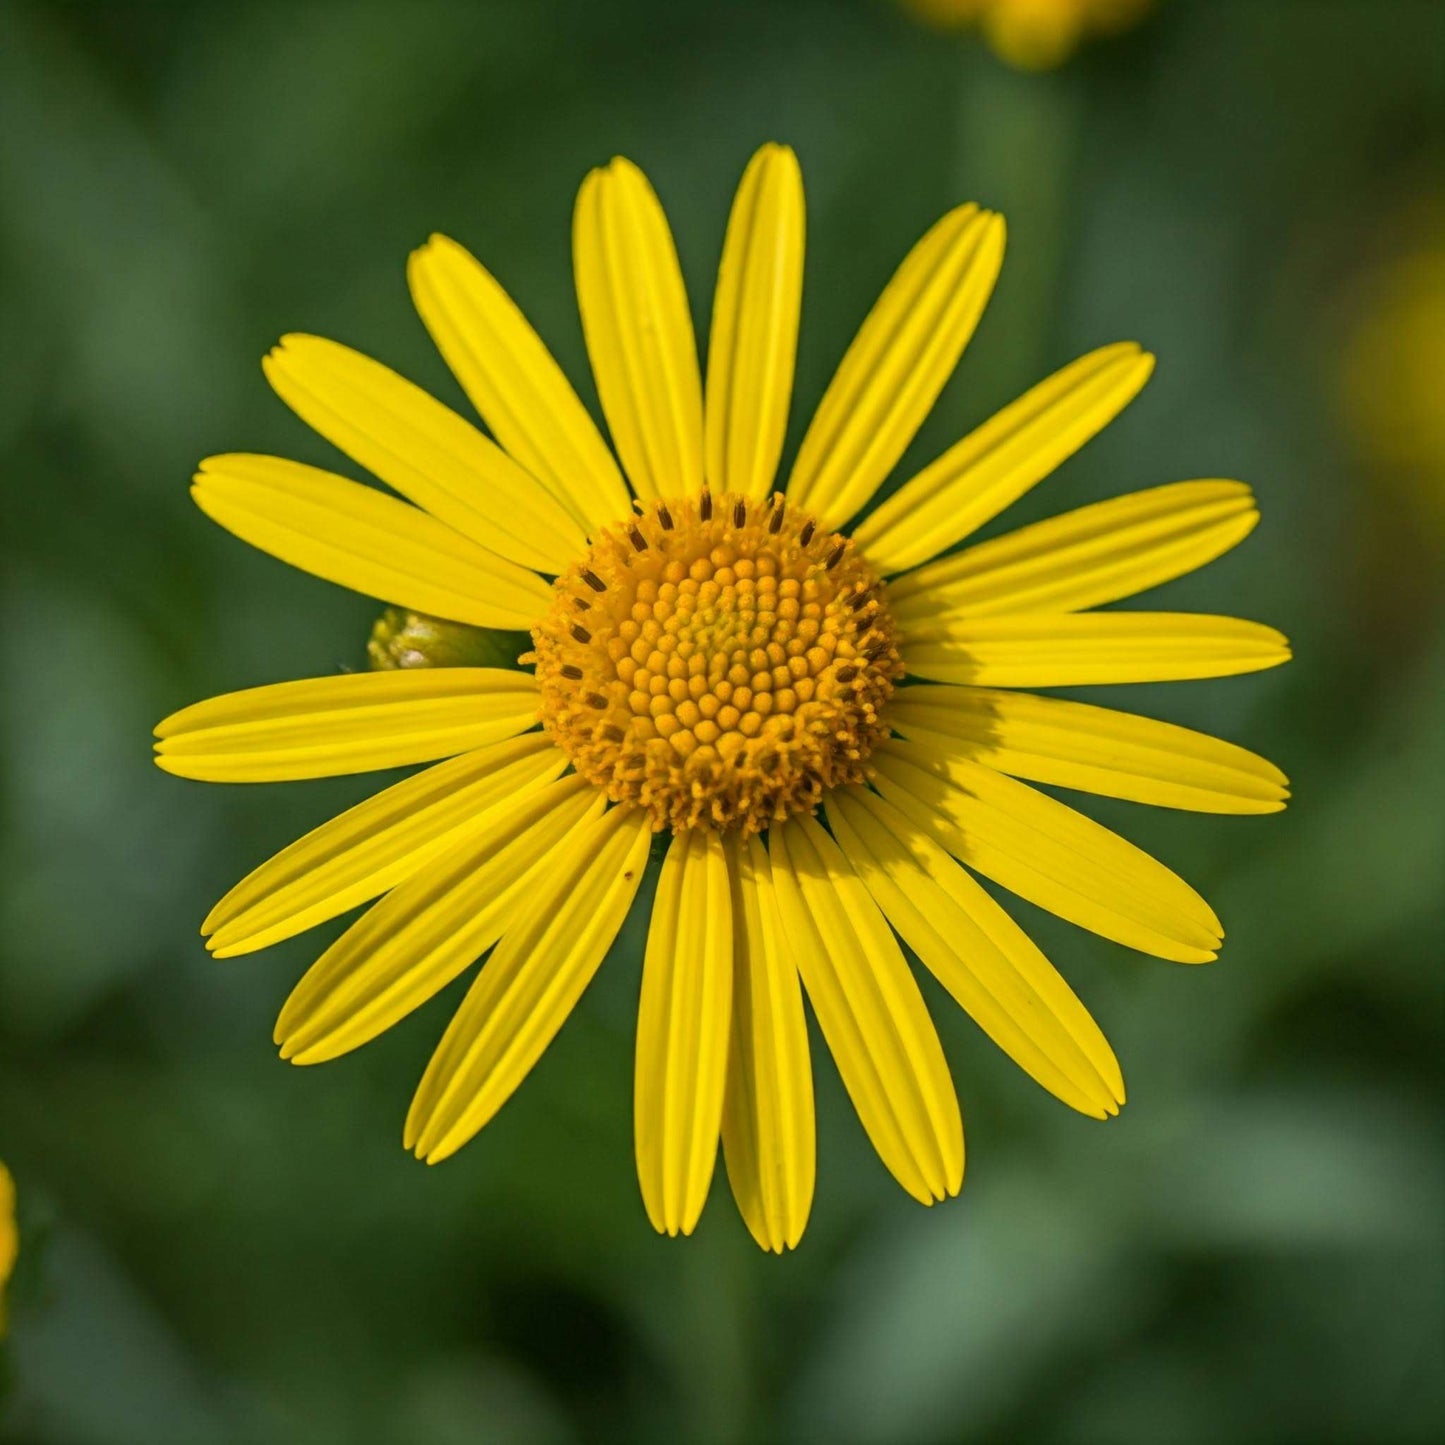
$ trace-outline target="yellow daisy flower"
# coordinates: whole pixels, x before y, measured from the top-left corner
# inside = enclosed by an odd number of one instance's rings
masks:
[[[1128,342],[1077,359],[956,444],[872,511],[865,511],[934,403],[984,309],[1003,258],[1003,219],[969,204],[948,213],[909,252],[852,342],[809,427],[782,493],[773,490],[790,403],[803,267],[805,201],[794,153],[769,144],[748,165],[726,228],[704,385],[682,276],[663,210],[642,172],[621,158],[586,177],[574,212],[575,273],[586,342],[620,466],[546,347],[498,282],[455,241],[436,236],[412,256],[408,273],[419,314],[496,440],[379,363],[317,336],[287,336],[263,363],[272,386],[300,416],[402,498],[299,463],[253,454],[209,458],[194,481],[201,509],[249,543],[320,576],[395,605],[484,627],[530,629],[527,670],[464,667],[333,676],[236,692],[181,710],[158,726],[158,765],[188,778],[259,783],[432,762],[264,862],[219,902],[202,929],[221,958],[253,951],[381,896],[301,978],[275,1028],[283,1057],[304,1065],[334,1058],[377,1036],[490,951],[423,1075],[405,1125],[405,1144],[430,1163],[459,1150],[509,1098],[575,1006],[629,913],[656,836],[667,838],[645,950],[636,1050],[635,1137],[642,1198],[657,1230],[690,1233],[705,1202],[721,1137],[729,1179],[750,1230],[768,1250],[797,1244],[814,1194],[814,1114],[805,994],[876,1151],[907,1192],[926,1204],[958,1191],[965,1161],[960,1111],[946,1062],[902,942],[1031,1076],[1077,1110],[1102,1119],[1125,1099],[1116,1057],[1077,997],[968,869],[1103,936],[1169,960],[1212,960],[1223,931],[1204,899],[1160,863],[1024,780],[1206,812],[1270,813],[1287,797],[1283,775],[1244,749],[1169,724],[1018,689],[1233,675],[1285,661],[1285,639],[1261,624],[1189,613],[1088,611],[1199,567],[1248,535],[1258,517],[1248,489],[1235,481],[1186,481],[1095,504],[967,549],[950,551],[1105,426],[1144,385],[1153,359]]]
[[[1445,375],[1445,245],[1417,245],[1377,267],[1366,281],[1363,308],[1343,351],[1341,389],[1344,415],[1373,478],[1395,486],[1422,513],[1435,539],[1445,534],[1445,413],[1440,404],[1441,377]]]
[[[7,1167],[0,1162],[0,1339],[4,1336],[8,1325],[5,1291],[18,1255],[18,1232],[15,1210],[15,1191],[13,1179]]]
[[[1087,38],[1123,32],[1138,21],[1149,7],[1152,0],[902,0],[905,5],[926,22],[948,29],[977,24],[996,55],[1011,65],[1023,70],[1048,70],[1065,63]]]

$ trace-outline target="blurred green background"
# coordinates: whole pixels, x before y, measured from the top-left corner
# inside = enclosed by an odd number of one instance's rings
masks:
[[[1138,1442],[1432,1442],[1445,1437],[1445,1189],[1440,1148],[1445,851],[1445,640],[1440,601],[1445,512],[1445,7],[1433,0],[1167,0],[1138,26],[1043,76],[1010,71],[970,34],[934,31],[886,0],[772,2],[3,4],[0,10],[0,485],[3,489],[4,828],[0,894],[0,1153],[18,1178],[23,1236],[4,1357],[0,1439],[62,1445],[462,1445],[466,1442]],[[793,443],[853,330],[904,250],[943,209],[969,197],[1008,213],[1011,255],[982,327],[900,476],[1048,371],[1098,343],[1135,338],[1161,354],[1157,378],[1124,417],[993,529],[1119,492],[1195,475],[1252,481],[1265,521],[1244,548],[1162,593],[1164,604],[1267,619],[1295,638],[1297,662],[1268,675],[1097,695],[1254,746],[1293,775],[1292,810],[1274,818],[1221,819],[1086,803],[1203,889],[1230,930],[1221,962],[1193,971],[1137,956],[1018,905],[1018,912],[1097,1014],[1122,1058],[1132,1102],[1107,1126],[1071,1115],[1011,1066],[935,988],[930,992],[963,1098],[971,1169],[960,1200],[926,1212],[907,1200],[873,1157],[820,1047],[820,1193],[802,1250],[780,1262],[754,1249],[719,1179],[695,1239],[657,1239],[640,1209],[630,1152],[632,1034],[641,942],[635,924],[534,1076],[477,1142],[440,1169],[421,1168],[399,1146],[405,1104],[456,991],[360,1053],[315,1071],[278,1063],[269,1027],[318,935],[223,965],[205,956],[196,928],[212,901],[255,862],[375,785],[372,779],[250,789],[185,784],[152,769],[148,733],[161,714],[214,692],[361,664],[374,606],[258,555],[205,521],[185,495],[195,462],[218,450],[269,450],[348,469],[270,395],[256,363],[284,330],[315,330],[362,348],[465,406],[407,303],[403,260],[433,228],[455,234],[497,271],[592,401],[570,282],[569,209],[585,169],[621,151],[647,168],[670,212],[701,325],[733,187],[753,147],[770,138],[795,145],[808,182],[809,252]]]

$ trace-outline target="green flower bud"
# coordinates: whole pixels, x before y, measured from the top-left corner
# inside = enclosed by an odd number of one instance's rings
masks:
[[[366,648],[370,670],[473,666],[516,668],[518,657],[532,647],[528,633],[486,629],[448,621],[397,607],[388,607],[375,622]]]

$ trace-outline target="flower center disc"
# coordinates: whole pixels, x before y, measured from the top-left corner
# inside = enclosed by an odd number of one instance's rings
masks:
[[[648,808],[655,829],[706,826],[752,833],[817,805],[828,788],[864,780],[867,755],[889,732],[880,714],[902,669],[880,581],[847,539],[820,529],[814,519],[775,496],[767,502],[704,494],[645,504],[636,518],[604,530],[577,565],[557,579],[555,605],[533,632],[542,724],[584,777],[616,800]]]

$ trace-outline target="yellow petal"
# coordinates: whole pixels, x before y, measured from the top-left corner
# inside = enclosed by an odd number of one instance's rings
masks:
[[[1115,343],[1081,357],[1026,393],[955,445],[890,497],[854,531],[855,540],[874,566],[886,574],[914,566],[948,548],[1007,507],[1112,421],[1145,385],[1155,360],[1133,343]]]
[[[905,258],[858,332],[822,400],[802,444],[787,489],[788,500],[816,515],[827,527],[840,527],[870,499],[914,436],[952,372],[985,307],[1001,265],[1005,238],[1003,218],[970,204],[955,209],[933,226]]]
[[[371,1040],[446,986],[499,938],[551,870],[553,857],[569,835],[602,812],[603,795],[573,774],[496,809],[452,847],[366,912],[320,957],[294,989],[278,1017],[274,1035],[283,1057],[301,1065],[333,1059]]]
[[[810,816],[797,815],[770,830],[772,866],[782,923],[824,1035],[861,1120],[880,1157],[905,1190],[925,1205],[957,1193],[963,1174],[963,1133],[957,1099],[939,1040],[916,983],[888,925],[835,843]]]
[[[691,1234],[706,1201],[716,1161],[727,1067],[732,982],[733,928],[728,866],[720,836],[712,829],[675,834],[662,865],[648,933],[638,1017],[635,1067],[634,1120],[637,1171],[645,1206],[654,1228],[670,1236]]]
[[[15,1189],[13,1177],[6,1165],[0,1161],[0,1291],[10,1277],[18,1251],[18,1240],[15,1219]],[[0,1322],[3,1322],[3,1299],[0,1299]]]
[[[558,500],[476,428],[420,388],[383,365],[346,346],[317,336],[290,334],[264,359],[263,370],[278,394],[306,422],[362,466],[435,517],[481,545],[525,567],[556,575],[574,561],[586,545],[583,529]]]
[[[1117,1060],[1099,1028],[1068,985],[1007,913],[926,833],[878,795],[861,787],[830,792],[825,809],[838,844],[893,927],[980,1027],[1034,1079],[1070,1106],[1099,1119],[1117,1113],[1125,1095]]]
[[[799,977],[783,931],[767,852],[756,835],[744,841],[730,833],[725,840],[730,859],[734,937],[733,998],[730,1059],[722,1131],[725,1162],[734,1196],[750,1232],[762,1248],[778,1253],[798,1245],[810,1213],[815,1181],[815,1117],[809,1045]]]
[[[637,167],[620,157],[586,177],[577,197],[573,228],[574,264],[580,312],[601,403],[619,456],[637,494],[646,500],[695,493],[703,487],[702,393],[692,321],[677,256],[663,211],[648,181]]]
[[[465,1144],[509,1098],[566,1019],[622,926],[645,869],[652,833],[646,812],[621,806],[573,833],[566,846],[556,851],[524,911],[517,916],[476,979],[442,1039],[420,1083],[407,1118],[404,1143],[429,1162],[439,1162]]]
[[[376,1036],[441,989],[495,942],[534,890],[568,836],[606,805],[600,794],[573,775],[490,811],[480,826],[452,840],[452,846],[361,917],[321,956],[295,988],[278,1018],[275,1035],[283,1056],[303,1065],[337,1057]]]
[[[708,357],[706,404],[706,474],[712,490],[764,499],[771,490],[785,433],[791,395],[802,288],[805,219],[802,177],[794,152],[785,146],[766,145],[756,153],[743,176],[730,216],[715,292]]]
[[[1088,613],[1036,613],[977,618],[943,613],[906,629],[901,656],[910,674],[940,682],[1004,687],[1057,686],[1197,679],[1241,674],[1277,666],[1290,658],[1287,640],[1272,627],[1235,618],[1190,613],[1094,612]]]
[[[504,289],[463,247],[445,236],[435,235],[409,259],[408,274],[414,303],[433,339],[476,408],[504,449],[555,496],[589,534],[630,515],[630,498],[614,458],[586,410],[543,342]]]
[[[569,761],[544,733],[534,732],[442,762],[379,793],[320,826],[260,865],[220,900],[202,925],[208,947],[217,958],[249,953],[305,930],[395,887],[456,844],[496,808],[559,777]]]
[[[547,611],[552,592],[536,574],[480,546],[427,513],[371,487],[298,463],[269,456],[231,454],[205,459],[195,477],[192,494],[199,507],[216,522],[255,547],[316,576],[386,602],[459,622],[500,629],[525,629]]]
[[[889,587],[890,609],[903,626],[924,623],[937,611],[974,616],[1035,612],[1073,612],[1131,596],[1205,565],[1246,538],[1259,520],[1250,489],[1238,482],[1206,480],[1170,484],[1087,506],[977,545],[898,578]]]
[[[1223,935],[1217,916],[1192,888],[1156,860],[1109,830],[1029,786],[966,759],[913,741],[888,743],[873,753],[878,791],[962,862],[1022,897],[1074,923],[1133,948],[1178,962],[1201,963],[1215,958]]]
[[[924,684],[901,689],[889,705],[888,719],[896,731],[1017,777],[1160,806],[1216,813],[1270,813],[1284,808],[1288,779],[1267,760],[1238,746],[1183,727],[1088,704],[1009,691]]]
[[[334,776],[432,761],[481,747],[527,730],[537,721],[538,695],[531,674],[492,668],[448,668],[343,675],[274,684],[218,696],[175,712],[157,725],[157,765],[171,774],[208,781],[255,782]]]
[[[4,1337],[7,1321],[7,1311],[4,1293],[18,1254],[19,1238],[15,1215],[15,1189],[12,1175],[4,1163],[0,1161],[0,1340]]]

